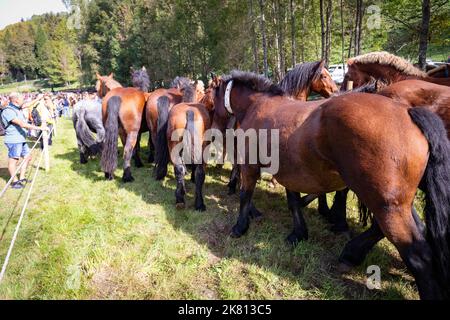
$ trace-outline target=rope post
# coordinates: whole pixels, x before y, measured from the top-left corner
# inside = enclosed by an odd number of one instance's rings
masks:
[[[47,173],[50,169],[49,160],[49,148],[48,144],[49,140],[49,132],[45,130],[42,133],[43,144],[43,148],[44,164],[45,170]],[[47,125],[46,121],[42,121],[44,122],[42,123],[45,128],[48,128]]]
[[[346,90],[349,91],[353,90],[353,81],[349,81],[347,82],[347,86]]]

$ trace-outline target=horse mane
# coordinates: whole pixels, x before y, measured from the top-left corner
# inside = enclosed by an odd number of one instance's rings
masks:
[[[148,74],[145,68],[137,70],[136,70],[132,72],[132,81],[133,87],[139,88],[140,90],[144,92],[148,92],[150,85],[150,79]]]
[[[367,64],[373,63],[378,64],[389,66],[406,75],[412,76],[423,77],[427,77],[426,73],[417,68],[411,63],[405,59],[387,52],[373,52],[365,54],[349,59],[348,61],[348,65],[351,65],[352,63]]]
[[[170,88],[182,88],[187,85],[189,85],[191,84],[191,80],[185,77],[181,77],[177,76],[176,79],[175,77],[171,83]]]
[[[277,85],[263,75],[258,75],[252,72],[247,72],[243,71],[233,70],[230,74],[222,77],[223,82],[226,83],[232,79],[235,83],[240,83],[246,86],[255,91],[263,93],[268,93],[273,95],[277,95],[279,96],[284,95],[284,91]]]
[[[322,69],[320,68],[323,64],[323,60],[313,62],[306,62],[301,64],[297,64],[293,69],[288,72],[279,84],[281,88],[287,95],[292,96],[298,96],[302,92],[306,90],[310,87],[311,82],[316,81],[320,77]]]
[[[185,84],[181,89],[181,90],[183,93],[182,102],[189,103],[190,103],[194,102],[195,92],[193,87],[189,84]]]
[[[359,87],[349,91],[337,92],[333,94],[333,97],[344,95],[352,93],[376,93],[381,90],[385,88],[387,85],[384,81],[378,80],[371,78],[373,79],[369,82]]]

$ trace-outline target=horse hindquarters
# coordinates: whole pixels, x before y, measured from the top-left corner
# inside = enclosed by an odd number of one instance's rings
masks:
[[[102,149],[101,166],[104,173],[105,171],[105,178],[111,181],[114,177],[114,172],[117,167],[117,145],[119,126],[119,113],[122,102],[121,98],[117,96],[112,96],[107,102],[107,118],[104,126],[105,128],[105,136],[103,150]]]
[[[425,134],[423,135],[409,123],[399,109],[396,124],[389,122],[383,123],[383,113],[378,120],[383,124],[383,132],[372,129],[352,127],[354,140],[346,144],[338,143],[334,152],[339,149],[347,151],[347,157],[336,162],[343,179],[367,207],[372,211],[381,231],[397,248],[403,260],[415,278],[422,299],[436,299],[448,297],[449,280],[448,229],[448,218],[450,198],[450,154],[446,132],[439,118],[432,113],[423,109],[409,109],[409,113],[414,122]],[[427,237],[422,233],[411,212],[414,196],[424,171],[422,187],[426,192]],[[382,237],[375,232],[371,241],[367,242],[368,248]],[[347,135],[345,131],[351,122],[344,122],[345,126],[340,126],[341,134]],[[402,136],[393,137],[391,130],[398,130],[402,128]],[[373,148],[354,148],[362,143],[370,144]],[[430,155],[427,164],[428,148]],[[395,109],[389,113],[398,113]],[[362,253],[367,250],[362,246]],[[361,137],[362,141],[355,141]]]

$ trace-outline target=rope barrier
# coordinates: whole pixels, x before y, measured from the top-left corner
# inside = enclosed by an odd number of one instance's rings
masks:
[[[15,177],[21,169],[25,162],[25,159],[23,159],[19,166],[17,168],[15,172],[11,177],[5,186],[0,193],[0,197],[1,199],[6,192],[8,188],[12,183]],[[43,133],[42,131],[39,137],[36,141],[32,148],[30,150],[30,155],[36,147],[39,142],[42,138],[43,137]],[[55,128],[55,126],[54,125],[51,131],[50,130],[49,136],[51,135]]]
[[[41,154],[32,182],[23,207],[11,242],[0,273],[0,284],[2,280],[6,271],[7,266],[9,262],[10,257],[17,238],[18,233],[29,201],[37,176],[40,170],[40,165],[43,158],[44,153],[41,153]]]

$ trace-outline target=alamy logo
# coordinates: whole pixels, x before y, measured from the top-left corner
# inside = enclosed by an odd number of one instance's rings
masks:
[[[221,131],[214,129],[210,129],[205,132],[203,139],[195,132],[183,129],[173,130],[171,137],[171,141],[177,143],[171,152],[171,158],[175,165],[186,164],[199,164],[213,161],[222,165],[225,159],[233,164],[258,164],[262,167],[262,171],[273,175],[277,173],[279,169],[279,129],[274,129],[270,130],[264,129],[249,129],[245,131],[241,129],[227,129],[224,137]]]
[[[375,289],[380,290],[381,288],[381,270],[379,266],[377,265],[371,265],[367,268],[367,272],[368,277],[366,281],[366,285],[369,290],[373,290]]]

